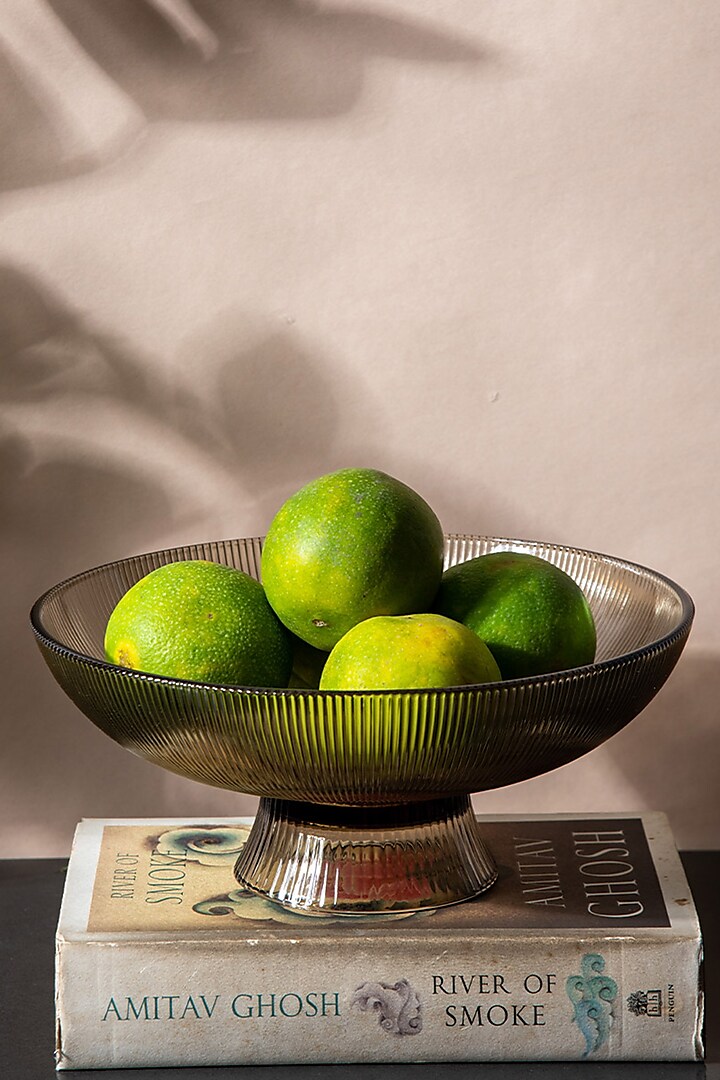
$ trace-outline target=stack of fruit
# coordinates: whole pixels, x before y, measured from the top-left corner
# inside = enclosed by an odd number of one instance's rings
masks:
[[[294,687],[334,691],[411,689],[470,685],[564,670],[593,662],[597,635],[587,598],[571,577],[545,559],[514,551],[494,551],[443,570],[444,539],[441,524],[429,504],[407,485],[379,471],[356,467],[325,475],[303,487],[282,506],[271,523],[262,552],[261,583],[239,570],[203,560],[170,563],[153,571],[129,589],[111,613],[105,636],[105,656],[114,664],[158,675],[219,684],[264,687]]]

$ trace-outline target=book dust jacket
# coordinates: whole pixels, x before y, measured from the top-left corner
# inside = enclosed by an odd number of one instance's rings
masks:
[[[702,1056],[701,936],[692,897],[663,814],[480,818],[483,833],[501,869],[497,885],[473,901],[418,914],[313,917],[291,912],[239,887],[232,871],[253,822],[244,818],[211,822],[88,820],[78,825],[58,928],[56,961],[57,1069],[147,1066],[294,1063],[556,1060],[699,1060]]]

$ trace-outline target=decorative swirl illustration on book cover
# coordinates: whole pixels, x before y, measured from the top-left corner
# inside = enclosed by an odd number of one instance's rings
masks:
[[[599,954],[585,954],[581,963],[581,974],[570,976],[566,981],[566,991],[574,1007],[573,1021],[577,1024],[585,1040],[584,1058],[598,1051],[608,1040],[614,1018],[613,1005],[618,993],[617,983],[611,978],[603,973],[605,968],[605,959]]]
[[[353,1005],[364,1011],[373,1011],[377,1013],[379,1025],[382,1030],[400,1036],[416,1034],[422,1030],[422,1007],[418,995],[406,979],[402,979],[393,984],[376,981],[367,981],[357,988],[353,997]]]
[[[157,847],[166,853],[184,854],[187,860],[210,866],[226,863],[234,865],[242,850],[250,831],[249,827],[186,827],[173,829],[163,833],[156,841]]]

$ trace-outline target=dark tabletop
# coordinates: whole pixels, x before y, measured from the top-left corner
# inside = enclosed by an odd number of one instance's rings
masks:
[[[362,1080],[507,1080],[568,1080],[579,1075],[585,1080],[720,1080],[720,905],[717,892],[720,885],[720,852],[692,852],[681,854],[701,920],[705,944],[706,1022],[706,1064],[684,1063],[568,1063],[380,1065],[280,1066],[91,1071],[55,1074],[53,1057],[54,1035],[53,973],[54,938],[67,863],[64,859],[30,860],[0,860],[0,1076],[13,1080],[49,1080],[57,1075],[108,1080],[175,1080],[288,1080],[334,1080],[348,1076]]]

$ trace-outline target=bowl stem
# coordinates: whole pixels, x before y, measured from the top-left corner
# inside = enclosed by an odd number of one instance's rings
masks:
[[[394,806],[364,807],[325,806],[262,797],[253,828],[234,870],[239,884],[295,912],[313,915],[360,915],[420,911],[456,903],[471,898],[491,887],[498,875],[495,862],[479,832],[469,795]]]

